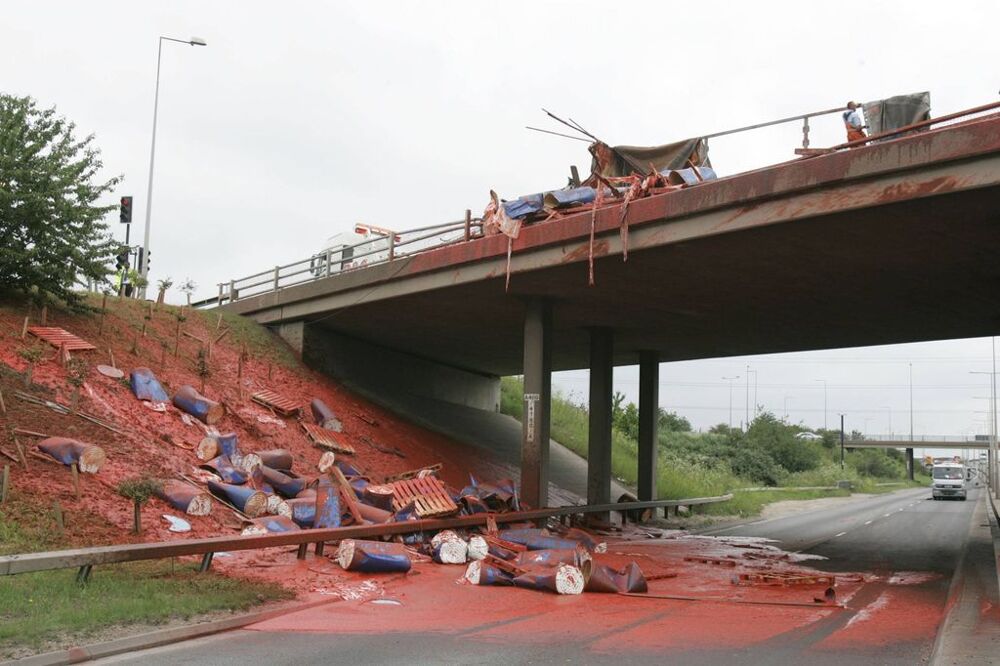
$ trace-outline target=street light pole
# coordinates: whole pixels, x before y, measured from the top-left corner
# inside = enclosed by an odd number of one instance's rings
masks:
[[[824,392],[824,408],[823,412],[824,418],[824,430],[828,429],[827,410],[827,379],[818,379],[814,381],[823,382]]]
[[[139,270],[141,277],[147,278],[148,272],[149,243],[151,222],[151,212],[153,189],[153,178],[155,158],[156,135],[158,114],[158,99],[163,41],[168,41],[187,44],[194,46],[207,46],[207,41],[197,37],[191,37],[188,41],[169,37],[159,36],[158,49],[152,132],[146,203],[142,261]],[[140,298],[145,298],[146,287],[142,287]]]
[[[729,383],[729,427],[730,431],[732,430],[733,408],[733,381],[739,379],[739,376],[735,376],[731,377],[722,377],[723,380],[727,380]]]

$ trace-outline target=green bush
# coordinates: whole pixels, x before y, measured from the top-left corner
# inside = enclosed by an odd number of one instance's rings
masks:
[[[732,456],[730,464],[733,473],[737,476],[763,485],[774,486],[779,484],[786,473],[767,452],[759,448],[748,446],[738,448]]]
[[[849,464],[862,476],[881,478],[900,478],[905,472],[905,468],[902,462],[891,458],[884,451],[872,449],[862,449],[853,453],[848,460]]]
[[[755,419],[746,435],[746,441],[753,446],[767,451],[776,463],[790,472],[800,472],[817,468],[823,460],[823,447],[814,440],[803,440],[795,438],[795,431],[768,413],[763,413]]]

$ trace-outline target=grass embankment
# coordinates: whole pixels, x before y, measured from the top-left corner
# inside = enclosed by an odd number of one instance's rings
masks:
[[[94,567],[88,584],[78,585],[75,581],[76,569],[49,571],[5,577],[0,581],[0,659],[89,642],[98,634],[103,639],[110,635],[127,634],[129,625],[150,626],[177,620],[184,620],[215,611],[242,611],[265,602],[290,598],[295,595],[276,584],[246,581],[211,573],[196,573],[196,563],[164,560]],[[31,552],[68,547],[42,516],[21,503],[15,494],[0,510],[0,554]]]
[[[854,492],[883,493],[909,486],[916,487],[926,486],[929,480],[918,468],[917,482],[905,481],[898,459],[888,461],[881,467],[890,474],[886,476],[866,476],[862,462],[873,455],[885,455],[876,451],[847,453],[844,469],[839,464],[839,448],[829,448],[810,442],[794,441],[793,446],[810,447],[815,458],[807,462],[815,467],[792,472],[773,461],[774,477],[770,483],[733,473],[733,461],[740,448],[748,448],[755,443],[744,441],[736,431],[723,434],[668,430],[661,423],[658,452],[657,481],[658,494],[661,499],[677,499],[720,495],[733,492],[732,501],[698,507],[698,511],[711,514],[749,516],[758,515],[765,504],[777,501],[810,499],[851,495],[851,491],[843,488],[829,488],[842,481],[850,481]],[[558,394],[553,396],[551,408],[551,437],[586,459],[588,444],[588,414],[586,408]],[[637,442],[616,426],[612,431],[612,469],[614,476],[627,485],[635,486],[637,475]],[[519,377],[505,377],[502,381],[501,412],[521,418],[523,386]],[[768,423],[785,442],[802,428]],[[740,490],[764,485],[771,486],[766,490]],[[817,486],[829,489],[799,489]],[[619,415],[627,413],[627,409],[615,411]],[[898,483],[891,486],[877,484],[887,482]]]

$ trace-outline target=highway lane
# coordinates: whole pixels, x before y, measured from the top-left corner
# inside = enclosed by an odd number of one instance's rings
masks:
[[[952,575],[960,559],[979,492],[972,493],[968,502],[930,500],[927,489],[913,489],[867,498],[837,506],[718,530],[718,536],[736,535],[775,538],[784,549],[828,558],[807,563],[813,567],[838,573],[859,572],[871,580],[846,602],[849,610],[745,646],[666,650],[653,654],[622,645],[622,657],[633,663],[724,664],[771,664],[808,663],[812,666],[828,664],[925,664],[932,651],[938,627],[943,620]],[[645,626],[656,632],[677,631],[674,618],[687,611],[664,606],[631,624],[598,631],[588,640],[560,640],[557,632],[551,641],[517,640],[516,635],[499,644],[479,638],[490,630],[487,624],[466,631],[406,632],[379,634],[251,631],[243,630],[107,660],[102,663],[185,664],[317,664],[335,662],[394,664],[433,663],[459,664],[498,663],[607,663],[611,655],[593,651],[593,647],[635,626]],[[747,615],[747,622],[777,622],[776,616],[756,611]],[[705,609],[705,624],[717,621],[717,610]]]

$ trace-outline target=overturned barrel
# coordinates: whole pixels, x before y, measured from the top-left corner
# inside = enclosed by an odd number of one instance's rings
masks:
[[[193,387],[189,385],[182,385],[173,396],[173,405],[209,425],[213,425],[219,422],[224,414],[224,409],[222,405],[203,396]]]
[[[400,544],[396,543],[349,539],[345,539],[341,542],[338,553],[338,562],[344,570],[372,573],[407,572],[411,569],[411,562],[405,548]]]
[[[79,471],[83,473],[97,473],[104,464],[106,457],[105,452],[99,447],[68,438],[62,437],[51,437],[41,441],[38,445],[38,450],[66,466],[77,464]]]
[[[210,494],[188,483],[175,479],[166,479],[159,484],[155,492],[156,496],[166,502],[175,509],[193,516],[204,516],[211,514],[211,505]]]
[[[206,483],[211,493],[217,497],[226,501],[251,518],[262,516],[267,511],[268,499],[266,494],[248,487],[240,486],[210,480]]]
[[[333,412],[321,399],[317,398],[311,401],[311,411],[316,423],[321,427],[337,432],[342,432],[342,425]]]
[[[165,403],[169,401],[169,397],[151,370],[145,367],[139,367],[132,370],[130,374],[130,387],[136,398],[142,401],[146,401],[160,403]]]

